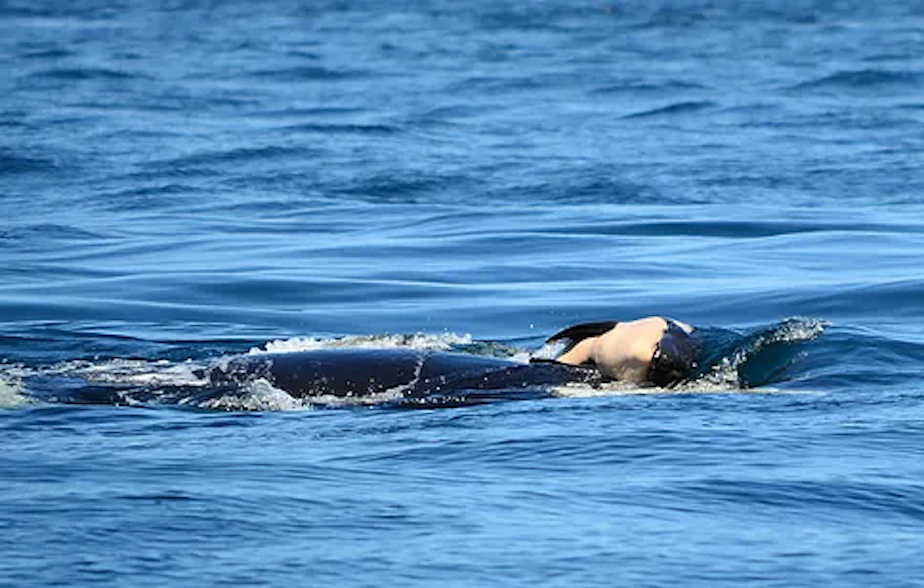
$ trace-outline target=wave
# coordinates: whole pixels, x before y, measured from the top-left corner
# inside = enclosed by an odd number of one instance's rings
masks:
[[[95,242],[105,238],[102,234],[92,232],[72,226],[50,223],[21,226],[16,226],[5,229],[0,229],[0,242],[6,247],[14,247],[35,248],[39,242],[44,247],[59,246],[63,243],[86,242]]]
[[[28,50],[20,54],[20,57],[27,59],[44,60],[61,60],[77,56],[77,52],[66,48],[55,46],[50,46]]]
[[[400,128],[392,125],[376,124],[342,124],[300,123],[282,127],[282,130],[293,132],[313,133],[337,135],[346,134],[373,135],[388,135],[400,133]]]
[[[548,201],[558,203],[565,202],[570,205],[612,203],[625,204],[640,204],[654,201],[665,203],[670,201],[669,196],[644,183],[628,181],[614,176],[607,170],[596,170],[574,169],[562,174],[553,182],[524,178],[520,182],[511,183],[503,188],[505,197],[522,197],[526,195],[531,201]]]
[[[894,71],[878,69],[866,69],[843,71],[797,84],[788,88],[795,91],[869,89],[878,89],[886,87],[900,88],[905,87],[910,90],[919,88],[922,77],[921,73],[906,71]]]
[[[369,72],[361,70],[340,70],[317,66],[301,66],[276,69],[259,70],[250,72],[250,77],[258,78],[264,80],[270,80],[287,82],[334,81],[369,77]]]
[[[600,87],[590,91],[591,95],[637,94],[673,94],[677,92],[685,92],[709,90],[708,86],[697,83],[680,80],[668,80],[658,83],[644,81],[640,80],[625,80],[618,83]]]
[[[576,396],[737,392],[776,384],[800,377],[796,362],[804,344],[822,336],[826,323],[813,319],[794,318],[744,333],[712,328],[699,331],[703,349],[700,376],[687,383],[668,389],[620,383],[598,385],[526,386],[469,389],[465,387],[427,397],[406,397],[406,386],[398,386],[367,395],[294,398],[256,373],[214,379],[213,370],[223,375],[235,373],[228,367],[240,358],[335,349],[407,349],[422,353],[453,352],[488,358],[502,358],[516,365],[526,365],[533,350],[491,341],[475,341],[469,336],[452,333],[434,334],[388,334],[334,338],[296,338],[270,341],[243,354],[225,355],[210,359],[177,361],[116,358],[102,361],[74,360],[41,367],[6,365],[0,375],[0,407],[11,408],[39,402],[55,404],[102,404],[126,406],[178,406],[214,410],[302,410],[351,406],[373,406],[398,408],[445,407],[553,396]]]
[[[792,25],[810,25],[846,18],[876,17],[878,13],[888,11],[890,7],[884,6],[884,10],[877,10],[874,3],[846,3],[835,8],[815,2],[766,4],[745,2],[671,2],[660,0],[655,2],[586,3],[552,2],[508,4],[491,3],[476,10],[478,24],[488,30],[502,30],[507,29],[537,31],[572,30],[582,24],[585,28],[597,26],[628,26],[642,29],[667,30],[713,27],[719,24],[727,26],[736,23],[744,25],[764,23]],[[914,14],[913,9],[903,8],[898,14]]]
[[[816,319],[791,318],[769,328],[758,329],[739,337],[729,333],[713,330],[711,335],[712,339],[704,351],[703,363],[709,368],[692,386],[703,384],[707,386],[753,388],[786,381],[794,376],[793,369],[803,344],[817,339],[824,333],[827,323]],[[710,336],[707,331],[707,341]]]
[[[263,147],[246,147],[216,151],[206,151],[170,159],[152,162],[151,167],[169,169],[174,174],[182,175],[183,171],[192,168],[207,168],[219,165],[245,163],[257,161],[276,160],[280,158],[294,158],[310,156],[314,153],[311,149],[270,145]]]
[[[53,160],[48,158],[34,157],[19,155],[5,151],[0,151],[0,176],[22,174],[50,172],[56,171],[58,167],[57,163]]]
[[[894,521],[908,521],[916,527],[924,517],[924,509],[921,505],[924,498],[924,489],[917,485],[907,485],[898,492],[893,484],[881,484],[866,480],[851,480],[845,476],[831,479],[815,480],[786,480],[710,478],[686,482],[673,490],[683,497],[715,504],[723,504],[733,509],[747,503],[751,511],[777,513],[781,510],[810,513],[814,517],[824,517],[842,524],[846,517],[865,521],[870,517]],[[753,508],[758,503],[762,508]]]
[[[624,119],[634,119],[681,115],[693,113],[715,107],[717,103],[707,100],[702,101],[687,101],[675,103],[670,105],[627,115],[622,117]]]
[[[105,68],[83,67],[73,67],[69,68],[54,68],[38,71],[31,74],[29,77],[64,81],[69,82],[75,81],[98,80],[108,81],[121,80],[152,80],[152,77],[136,72]]]

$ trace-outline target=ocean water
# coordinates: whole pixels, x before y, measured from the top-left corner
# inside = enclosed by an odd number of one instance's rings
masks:
[[[918,1],[726,0],[368,1],[55,2],[6,0],[0,8],[0,584],[12,586],[314,586],[924,586],[924,4]],[[449,350],[525,360],[550,334],[573,323],[656,315],[674,316],[714,334],[708,374],[678,389],[566,386],[531,398],[408,407],[383,400],[302,402],[258,381],[218,397],[196,395],[203,368],[237,354],[358,346]]]

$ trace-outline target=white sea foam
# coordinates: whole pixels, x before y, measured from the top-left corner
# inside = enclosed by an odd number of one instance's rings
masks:
[[[666,388],[654,386],[623,382],[611,382],[596,386],[580,383],[571,383],[554,387],[551,392],[555,396],[561,397],[578,398],[609,396],[646,396],[689,394],[756,394],[779,393],[784,391],[775,388],[765,387],[750,389],[731,384],[715,383],[705,379],[697,380]]]
[[[273,386],[263,378],[245,382],[237,391],[225,394],[217,398],[209,399],[198,404],[199,407],[215,410],[240,411],[287,411],[308,410],[312,409],[312,404],[292,396],[280,389]]]
[[[691,382],[667,388],[649,385],[641,385],[631,382],[609,382],[596,386],[580,383],[571,383],[554,387],[551,392],[556,396],[577,398],[605,396],[660,395],[699,393],[719,393],[740,392],[745,391],[737,386],[722,386],[700,381]]]
[[[663,393],[663,389],[655,389],[642,387],[635,383],[621,382],[612,382],[597,386],[575,382],[553,387],[551,390],[552,395],[561,397],[580,398],[603,396],[610,396],[644,394],[650,393],[653,389]]]
[[[164,360],[151,361],[136,359],[114,359],[101,362],[75,361],[59,364],[49,369],[50,372],[83,378],[89,382],[150,387],[165,386],[197,387],[209,383],[202,373],[203,365],[189,361],[177,363]]]
[[[791,342],[810,341],[816,339],[821,336],[828,325],[827,321],[801,317],[793,317],[783,321],[775,328],[764,335],[758,340],[758,344],[766,344],[778,342]]]
[[[35,404],[33,400],[22,394],[23,390],[22,382],[19,378],[9,377],[4,374],[0,374],[0,410],[20,408],[28,405]]]
[[[321,349],[344,348],[374,348],[378,349],[401,348],[408,348],[421,351],[443,351],[451,349],[455,346],[470,344],[472,340],[471,336],[452,333],[434,334],[417,333],[413,334],[389,334],[358,336],[351,336],[339,338],[298,338],[270,341],[262,348],[251,348],[249,354],[286,353]]]

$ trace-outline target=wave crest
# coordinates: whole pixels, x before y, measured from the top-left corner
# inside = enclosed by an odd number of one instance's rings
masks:
[[[735,340],[731,349],[720,343],[717,347],[719,354],[718,361],[711,362],[711,370],[699,379],[702,384],[712,386],[738,388],[752,388],[786,380],[793,364],[799,356],[801,344],[817,339],[824,333],[827,323],[821,320],[794,316],[770,327],[761,328]],[[715,349],[711,356],[716,357]]]

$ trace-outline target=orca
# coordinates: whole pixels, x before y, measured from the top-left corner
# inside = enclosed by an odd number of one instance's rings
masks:
[[[510,392],[531,390],[534,395],[541,390],[571,382],[594,384],[602,381],[600,373],[592,368],[567,365],[549,361],[522,363],[506,359],[451,352],[420,351],[406,348],[386,349],[340,348],[281,353],[263,353],[238,356],[215,365],[208,374],[212,383],[218,386],[231,384],[236,385],[260,379],[296,398],[331,396],[342,398],[370,396],[392,392],[404,398],[429,398],[467,395],[474,391]]]

